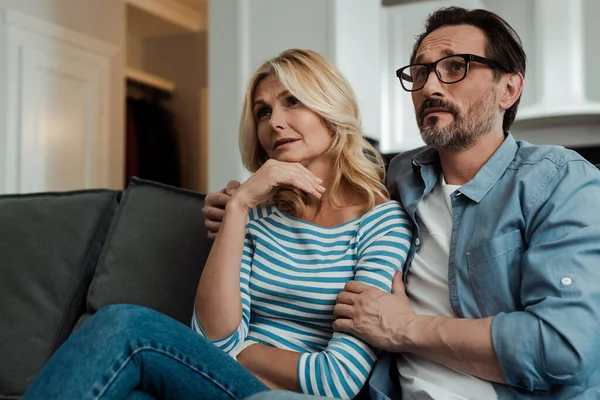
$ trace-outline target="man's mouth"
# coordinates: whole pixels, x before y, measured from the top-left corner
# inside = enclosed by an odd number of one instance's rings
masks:
[[[274,150],[283,145],[284,145],[298,141],[300,139],[286,138],[284,139],[280,139],[275,142],[273,148]]]
[[[439,107],[434,107],[425,109],[423,115],[424,117],[428,116],[430,114],[443,112],[445,113],[449,113],[451,112],[447,109]]]

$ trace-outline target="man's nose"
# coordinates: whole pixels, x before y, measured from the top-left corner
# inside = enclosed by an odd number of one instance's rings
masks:
[[[439,79],[434,69],[432,69],[424,86],[422,89],[424,98],[443,97],[444,85]]]

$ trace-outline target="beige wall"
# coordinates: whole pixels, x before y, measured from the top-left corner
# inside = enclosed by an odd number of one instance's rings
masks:
[[[37,19],[48,22],[107,43],[114,45],[120,49],[113,59],[111,70],[111,94],[109,116],[111,137],[110,139],[111,147],[110,187],[119,188],[123,186],[124,144],[124,86],[123,79],[124,53],[126,37],[125,32],[125,9],[124,0],[0,0],[0,8],[12,9]]]

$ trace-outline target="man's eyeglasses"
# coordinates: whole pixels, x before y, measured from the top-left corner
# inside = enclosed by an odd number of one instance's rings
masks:
[[[492,60],[472,54],[458,54],[445,57],[431,63],[411,64],[397,70],[396,74],[399,79],[404,90],[411,92],[422,89],[425,85],[429,77],[431,71],[434,70],[438,78],[442,83],[449,84],[457,83],[466,77],[469,69],[469,62],[477,62],[503,71],[507,71],[500,64]]]

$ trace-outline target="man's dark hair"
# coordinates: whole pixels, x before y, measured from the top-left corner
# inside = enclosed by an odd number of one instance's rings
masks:
[[[526,65],[526,57],[520,37],[512,27],[500,16],[490,11],[478,9],[470,10],[458,7],[449,7],[440,9],[429,15],[425,24],[425,32],[418,36],[411,55],[411,63],[413,63],[417,52],[424,38],[434,31],[445,26],[472,25],[482,30],[486,38],[485,57],[494,60],[503,66],[504,70],[494,68],[494,79],[499,79],[503,72],[512,73],[520,73],[525,77]],[[520,96],[515,103],[505,112],[503,123],[503,131],[507,132],[514,121],[520,101]]]

